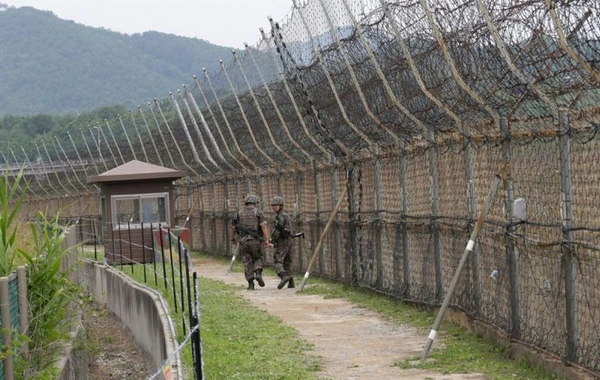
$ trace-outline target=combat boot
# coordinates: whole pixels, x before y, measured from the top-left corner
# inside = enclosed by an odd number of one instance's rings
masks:
[[[294,279],[292,276],[289,280],[288,285],[287,287],[290,288],[295,288],[295,284]]]
[[[254,277],[258,283],[260,287],[264,287],[265,285],[264,281],[262,277],[262,269],[260,269],[255,271],[255,275]]]
[[[247,290],[254,290],[255,288],[254,281],[252,280],[248,280],[248,286]]]
[[[281,280],[277,287],[278,289],[282,289],[288,282],[291,278],[288,276],[287,276],[285,272],[283,272],[277,275],[281,278]]]

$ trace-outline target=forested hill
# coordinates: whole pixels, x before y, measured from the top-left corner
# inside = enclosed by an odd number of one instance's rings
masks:
[[[203,40],[156,32],[128,35],[101,28],[95,28],[58,18],[54,13],[27,7],[0,7],[0,116],[9,115],[61,114],[87,111],[103,106],[119,104],[129,107],[144,105],[155,97],[159,99],[166,98],[170,90],[174,92],[184,83],[191,83],[193,74],[201,75],[203,66],[212,71],[217,70],[219,58],[226,61],[231,57],[230,48],[215,45]]]

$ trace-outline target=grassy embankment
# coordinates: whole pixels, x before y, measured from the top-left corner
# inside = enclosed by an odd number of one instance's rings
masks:
[[[316,379],[315,372],[321,368],[319,359],[308,354],[311,348],[311,344],[299,338],[296,330],[282,324],[280,320],[255,307],[241,297],[241,288],[200,277],[199,281],[202,343],[205,377],[213,378],[310,379]],[[443,322],[439,336],[426,362],[422,363],[415,357],[400,361],[394,364],[402,368],[414,367],[438,371],[442,373],[481,373],[493,380],[516,379],[545,380],[552,379],[563,379],[563,377],[545,372],[542,368],[532,367],[525,362],[513,360],[509,351],[466,331],[450,322]],[[375,293],[359,289],[354,289],[312,276],[309,280],[311,286],[306,288],[303,293],[323,296],[327,298],[342,298],[379,313],[387,320],[393,323],[410,325],[423,330],[424,343],[435,318],[434,314]],[[158,286],[154,285],[153,275],[147,274],[147,285],[161,291],[174,310],[174,299],[171,289],[165,290],[161,284],[163,275],[159,273]],[[190,344],[183,350],[186,373],[193,371]],[[132,274],[128,266],[123,266],[123,272],[144,283],[141,266]],[[172,317],[177,326],[180,340],[185,336],[182,331],[182,317],[177,315]],[[220,259],[225,266],[230,262],[226,259]],[[236,266],[233,271],[241,271],[241,267]],[[443,344],[444,350],[434,348]],[[147,270],[151,271],[151,265],[146,263]],[[167,265],[167,278],[171,276]]]

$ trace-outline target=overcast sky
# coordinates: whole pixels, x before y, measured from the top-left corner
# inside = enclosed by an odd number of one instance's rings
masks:
[[[268,15],[276,21],[282,21],[288,14],[293,4],[292,0],[124,0],[0,0],[0,2],[16,7],[27,6],[42,10],[50,10],[60,18],[95,27],[100,27],[127,34],[140,33],[150,30],[203,39],[214,44],[242,49],[245,42],[253,46],[260,38],[259,27],[269,31]]]

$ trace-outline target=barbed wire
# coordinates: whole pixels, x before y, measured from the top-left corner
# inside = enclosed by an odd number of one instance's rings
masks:
[[[203,245],[226,232],[215,220],[227,221],[240,197],[251,191],[266,199],[280,193],[292,199],[296,221],[309,229],[317,229],[340,186],[352,186],[346,214],[339,214],[338,223],[347,224],[348,247],[364,262],[357,263],[359,284],[427,304],[439,302],[443,280],[442,261],[430,258],[452,248],[472,224],[482,195],[501,162],[506,172],[505,193],[492,210],[478,244],[484,254],[473,265],[473,274],[497,268],[502,274],[496,282],[478,274],[466,281],[455,305],[528,343],[558,348],[554,352],[595,371],[600,369],[594,353],[599,351],[596,331],[597,305],[591,292],[578,305],[579,338],[554,327],[548,315],[563,315],[561,296],[544,286],[541,302],[537,280],[569,287],[568,277],[577,272],[587,288],[599,289],[597,237],[600,228],[598,198],[600,99],[600,3],[596,1],[498,0],[307,0],[297,1],[285,21],[273,21],[258,43],[223,59],[219,70],[211,72],[198,67],[199,74],[164,98],[153,98],[147,105],[92,126],[75,126],[64,136],[35,142],[35,152],[13,150],[1,156],[10,175],[23,170],[32,207],[40,201],[58,209],[62,203],[97,197],[101,189],[85,180],[134,159],[186,171],[189,175],[178,182],[176,203],[182,202],[180,215],[190,216],[189,205],[200,199],[195,223],[205,223],[198,241]],[[521,223],[506,216],[517,198],[527,203],[527,216]],[[524,261],[513,264],[502,255],[510,238]],[[414,264],[414,274],[399,262],[398,241]],[[517,315],[519,297],[536,306]],[[521,317],[522,331],[512,331],[511,314]],[[380,267],[383,259],[396,262],[396,273]],[[506,283],[522,286],[510,293]],[[556,334],[571,335],[562,343]]]

